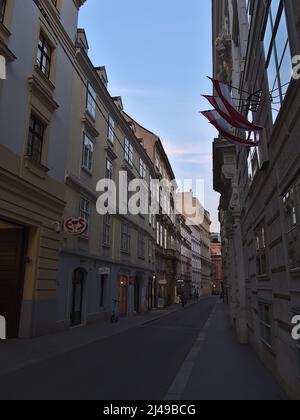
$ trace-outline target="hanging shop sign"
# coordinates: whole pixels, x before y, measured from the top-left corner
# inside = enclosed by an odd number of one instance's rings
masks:
[[[80,217],[77,218],[71,217],[64,221],[64,231],[69,234],[74,236],[83,234],[87,231],[88,225],[88,223],[84,218]]]

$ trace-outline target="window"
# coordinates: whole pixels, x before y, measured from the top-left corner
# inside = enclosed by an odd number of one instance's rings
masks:
[[[106,287],[107,277],[106,275],[101,275],[100,280],[100,300],[99,304],[100,308],[104,308],[105,304]]]
[[[109,115],[108,122],[108,139],[110,142],[114,144],[115,140],[115,122]]]
[[[260,147],[250,147],[249,150],[247,162],[248,164],[248,177],[250,182],[252,182],[255,176],[259,170],[260,168]],[[252,132],[248,134],[248,139],[256,143],[260,141],[260,135],[261,134]],[[254,121],[253,111],[252,113],[251,111],[251,121]]]
[[[106,214],[104,217],[103,222],[103,244],[107,246],[111,245],[110,244],[111,232],[111,216],[110,214]]]
[[[6,6],[6,0],[0,0],[0,22],[3,23],[4,21]]]
[[[91,85],[89,84],[88,83],[87,99],[87,103],[86,105],[87,109],[93,118],[97,117],[96,116],[96,104],[97,96],[95,91]]]
[[[51,61],[52,49],[41,32],[38,45],[37,58],[37,63],[38,67],[43,74],[48,78],[50,77],[50,73]]]
[[[113,164],[108,158],[106,161],[106,172],[105,176],[107,180],[108,179],[112,180],[113,178]]]
[[[138,236],[138,257],[142,259],[145,259],[145,236],[141,233],[139,233]]]
[[[255,233],[256,243],[256,249],[257,271],[257,275],[259,276],[266,275],[267,273],[267,264],[266,245],[265,230],[264,226],[260,226],[256,231]]]
[[[82,197],[81,196],[80,201],[79,216],[85,219],[88,223],[89,225],[90,217],[90,202],[86,199]],[[84,234],[87,235],[87,232]]]
[[[268,71],[269,87],[273,97],[272,105],[273,122],[277,119],[279,112],[284,100],[292,75],[292,61],[288,35],[285,9],[283,0],[272,0],[268,12],[268,18],[264,40],[266,60],[266,67]]]
[[[271,305],[263,303],[260,303],[259,306],[260,328],[260,332],[262,341],[270,347],[272,347],[272,322]]]
[[[247,14],[249,25],[249,27],[251,27],[253,11],[253,6],[254,4],[252,0],[247,0]]]
[[[133,147],[132,145],[127,138],[125,138],[124,143],[124,157],[127,162],[132,166],[133,164]]]
[[[93,157],[94,148],[94,144],[90,138],[85,134],[84,135],[83,153],[82,160],[82,166],[90,172],[92,171]]]
[[[289,265],[290,269],[295,269],[300,268],[300,215],[299,211],[300,199],[300,178],[290,189],[283,198],[284,213],[285,219],[286,231]]]
[[[42,158],[43,138],[44,138],[45,126],[38,118],[33,115],[31,115],[29,131],[29,136],[27,150],[27,155],[31,157],[35,162],[41,163]]]
[[[121,251],[129,253],[130,251],[130,246],[131,242],[130,229],[128,225],[123,224],[121,228]]]
[[[141,178],[145,178],[146,176],[146,166],[142,159],[140,159],[140,166],[139,171]]]

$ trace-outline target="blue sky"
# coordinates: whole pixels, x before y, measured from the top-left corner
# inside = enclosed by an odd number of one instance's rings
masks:
[[[95,66],[105,65],[108,73],[110,94],[122,97],[125,110],[140,123],[161,137],[177,178],[182,179],[191,179],[202,178],[205,182],[204,206],[211,212],[213,223],[212,230],[220,230],[217,221],[218,194],[214,193],[212,187],[212,141],[217,133],[198,112],[208,108],[205,100],[201,98],[201,94],[212,92],[210,82],[205,76],[212,74],[211,33],[211,0],[88,0],[80,14],[79,26],[85,28],[90,46],[90,56]]]

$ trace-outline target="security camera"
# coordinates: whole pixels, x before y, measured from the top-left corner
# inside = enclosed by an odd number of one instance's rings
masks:
[[[61,232],[61,223],[59,222],[54,222],[53,225],[57,234],[60,234]]]

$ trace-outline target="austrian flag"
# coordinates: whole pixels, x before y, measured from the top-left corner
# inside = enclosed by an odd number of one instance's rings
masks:
[[[231,142],[238,145],[243,145],[252,147],[256,147],[260,143],[251,141],[233,134],[233,128],[246,132],[261,132],[263,128],[248,121],[238,110],[233,100],[229,86],[222,83],[215,79],[210,78],[213,84],[215,90],[218,94],[218,96],[214,96],[202,95],[207,99],[214,109],[214,110],[201,112],[219,132],[222,137]]]
[[[219,132],[222,137],[230,142],[231,142],[238,145],[243,145],[247,146],[254,147],[258,146],[260,144],[257,142],[249,141],[237,136],[233,135],[229,125],[218,113],[215,109],[210,111],[205,111],[201,112]]]

